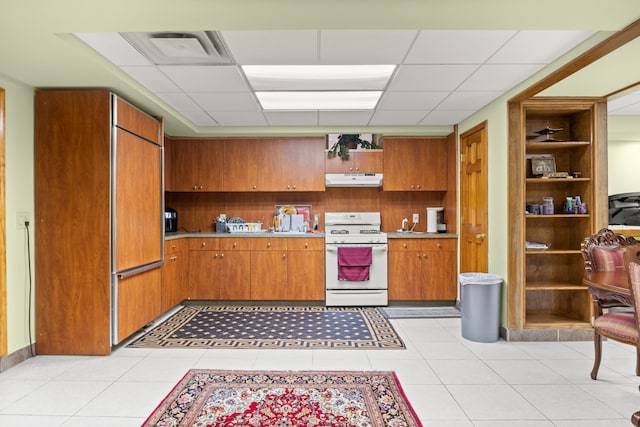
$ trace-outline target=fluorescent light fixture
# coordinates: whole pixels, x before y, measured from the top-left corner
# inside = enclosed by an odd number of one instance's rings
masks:
[[[347,91],[325,92],[317,91],[295,92],[279,91],[281,92],[257,92],[255,93],[261,105],[264,110],[370,110],[374,109],[383,91]]]
[[[244,65],[242,69],[253,89],[259,91],[270,90],[274,91],[311,90],[384,90],[396,66],[392,65]]]

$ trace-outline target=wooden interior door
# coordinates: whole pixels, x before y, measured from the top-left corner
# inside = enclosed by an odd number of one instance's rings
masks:
[[[0,356],[6,355],[8,350],[7,329],[6,283],[6,236],[3,231],[0,235]],[[5,127],[5,90],[0,87],[0,230],[6,230],[5,187],[5,135],[4,131]]]
[[[488,266],[487,221],[488,216],[487,187],[487,123],[484,122],[461,134],[460,201],[460,272],[487,272]]]

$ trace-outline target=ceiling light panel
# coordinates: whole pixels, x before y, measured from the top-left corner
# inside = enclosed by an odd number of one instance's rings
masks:
[[[343,92],[257,92],[255,93],[261,105],[264,110],[366,110],[375,108],[382,91],[362,91],[360,92],[348,91]]]
[[[252,88],[257,91],[278,90],[284,91],[311,90],[380,90],[385,88],[395,68],[395,65],[324,65],[320,66],[314,65],[269,65],[263,66],[255,65],[253,66],[243,66],[242,68]]]

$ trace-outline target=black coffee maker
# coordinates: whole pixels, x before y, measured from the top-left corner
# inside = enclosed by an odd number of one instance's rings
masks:
[[[176,210],[171,208],[166,208],[164,213],[165,223],[165,232],[178,232],[178,215]]]

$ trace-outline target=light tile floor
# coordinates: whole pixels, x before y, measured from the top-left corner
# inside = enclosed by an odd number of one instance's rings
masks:
[[[640,409],[640,379],[635,376],[635,352],[633,347],[609,341],[604,343],[603,358],[598,381],[589,378],[593,357],[593,342],[513,342],[477,343],[462,338],[460,319],[399,319],[391,321],[407,346],[407,350],[262,350],[140,349],[120,348],[108,357],[60,356],[36,356],[0,374],[0,427],[56,426],[119,427],[140,426],[189,368],[311,370],[395,370],[409,399],[425,427],[549,427],[605,427],[630,426],[630,415]]]

